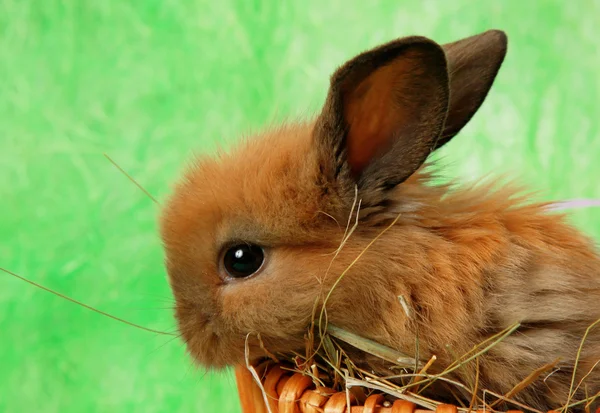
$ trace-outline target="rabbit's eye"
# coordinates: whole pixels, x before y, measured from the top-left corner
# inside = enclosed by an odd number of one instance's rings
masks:
[[[252,275],[260,269],[264,261],[264,250],[259,246],[251,244],[239,244],[231,247],[226,251],[223,257],[223,264],[225,269],[230,276],[236,278],[244,278]]]

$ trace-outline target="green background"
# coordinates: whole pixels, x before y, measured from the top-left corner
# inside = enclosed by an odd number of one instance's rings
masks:
[[[494,27],[508,31],[509,55],[489,99],[465,131],[443,150],[448,175],[470,180],[491,173],[510,173],[552,198],[600,197],[600,121],[600,0],[432,1],[322,1],[172,0],[0,0],[0,265],[100,309],[149,327],[173,331],[170,291],[166,282],[156,224],[157,207],[101,155],[106,152],[160,200],[193,151],[210,151],[268,123],[317,111],[324,97],[330,72],[351,55],[401,35],[422,34],[444,43]],[[144,332],[83,309],[0,272],[0,412],[238,412],[235,383],[231,373],[206,374],[191,365],[179,341]],[[574,222],[600,240],[600,209],[574,212]]]

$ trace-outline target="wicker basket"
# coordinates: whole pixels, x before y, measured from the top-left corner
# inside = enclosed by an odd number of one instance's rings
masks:
[[[270,405],[271,413],[431,413],[431,410],[418,409],[416,405],[410,402],[398,400],[393,403],[386,402],[382,394],[374,394],[364,398],[362,402],[354,395],[350,393],[351,412],[347,412],[347,394],[343,392],[336,392],[330,389],[316,389],[310,377],[284,370],[276,365],[271,365],[260,371],[263,386]],[[241,366],[236,369],[236,379],[243,413],[268,413],[269,411],[265,405],[263,393],[245,366]],[[458,413],[457,406],[445,404],[437,405],[435,413]],[[522,413],[521,411],[513,410],[506,413]],[[486,413],[482,410],[472,413]],[[596,413],[600,413],[599,408]],[[557,413],[553,411],[549,413]]]

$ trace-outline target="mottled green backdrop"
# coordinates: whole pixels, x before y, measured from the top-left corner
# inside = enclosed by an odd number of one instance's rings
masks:
[[[600,0],[413,1],[313,0],[291,2],[232,0],[0,0],[0,265],[100,309],[150,327],[172,331],[171,304],[156,227],[156,206],[101,155],[106,152],[160,200],[192,151],[209,151],[265,124],[291,116],[303,116],[317,110],[325,94],[329,73],[341,62],[362,50],[401,35],[422,34],[444,42],[491,28],[505,29],[509,36],[509,54],[493,92],[471,125],[444,150],[450,173],[470,180],[489,173],[510,172],[552,197],[600,197],[600,102]],[[95,314],[0,272],[0,412],[239,412],[232,374],[205,374],[191,366],[179,341],[138,330]],[[575,222],[600,240],[600,209],[574,213]]]

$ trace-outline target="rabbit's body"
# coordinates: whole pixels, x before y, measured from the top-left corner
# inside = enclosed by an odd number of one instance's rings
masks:
[[[312,123],[281,126],[215,159],[202,159],[192,166],[162,214],[162,233],[180,330],[192,356],[204,367],[220,367],[242,363],[247,339],[252,360],[265,354],[261,344],[274,353],[302,352],[316,299],[321,302],[341,274],[345,274],[326,303],[330,323],[413,355],[418,330],[420,359],[438,356],[437,370],[443,368],[479,343],[518,322],[522,326],[479,358],[479,386],[504,395],[533,371],[560,358],[558,369],[514,397],[538,409],[558,408],[567,400],[579,344],[587,327],[600,318],[600,259],[593,243],[542,204],[531,204],[511,187],[480,186],[457,188],[434,184],[422,166],[427,156],[457,133],[481,104],[505,55],[505,38],[497,31],[441,47],[423,38],[406,38],[358,56],[335,73],[324,112]],[[575,384],[600,360],[600,334],[593,329],[581,354]],[[581,399],[600,390],[600,374],[593,372],[575,398]],[[469,385],[475,382],[475,362],[456,370],[454,375]],[[348,221],[359,210],[358,226],[337,255]],[[396,222],[365,252],[366,246],[397,218]],[[261,262],[260,266],[248,267],[243,254]],[[264,255],[235,245],[258,246]],[[399,295],[409,305],[409,314],[400,302]]]
[[[492,187],[456,188],[449,195],[445,187],[424,186],[416,180],[404,184],[413,195],[399,193],[398,209],[404,216],[370,248],[347,274],[332,300],[337,306],[327,307],[330,322],[409,354],[415,354],[415,338],[418,332],[420,359],[425,360],[436,354],[436,366],[442,369],[481,343],[519,323],[520,327],[479,358],[479,387],[503,395],[534,371],[559,359],[554,368],[547,369],[533,384],[512,398],[539,409],[547,410],[563,406],[569,393],[578,348],[588,327],[600,318],[600,260],[591,241],[578,233],[557,214],[549,213],[545,205],[528,203],[509,187],[495,192]],[[600,328],[591,330],[582,351],[575,379],[576,386],[600,359]],[[346,258],[356,256],[383,228],[379,226],[354,232],[346,248],[355,248]],[[581,400],[600,391],[600,374],[592,372],[572,400]],[[472,362],[454,373],[464,383],[475,384],[476,364]],[[376,296],[365,302],[365,291],[350,286],[370,285]],[[406,316],[406,310],[399,304],[398,295],[408,304],[412,322]],[[401,212],[405,203],[419,206],[411,211]],[[372,314],[357,314],[357,306],[367,308]],[[338,265],[332,274],[339,274],[344,265]]]

